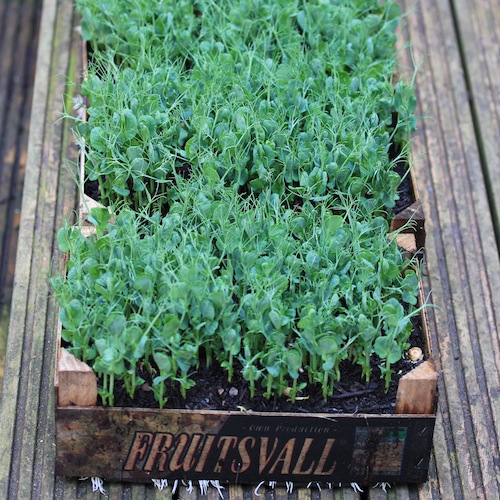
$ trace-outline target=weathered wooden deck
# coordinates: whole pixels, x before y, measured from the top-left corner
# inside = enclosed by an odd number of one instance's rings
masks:
[[[431,342],[441,375],[439,385],[440,396],[429,482],[419,486],[396,486],[387,492],[374,488],[359,495],[351,487],[334,490],[297,490],[290,494],[283,489],[265,491],[266,500],[353,499],[500,498],[500,337],[500,262],[498,246],[500,235],[500,65],[500,0],[401,0],[411,12],[406,19],[405,34],[412,48],[401,52],[401,60],[411,76],[414,63],[420,66],[415,80],[422,119],[414,141],[415,169],[427,224],[425,284],[438,308],[430,314],[436,332]],[[75,185],[64,168],[68,152],[76,156],[70,133],[59,117],[63,108],[72,104],[63,98],[68,74],[74,78],[78,71],[78,35],[73,28],[74,13],[70,0],[45,0],[43,5],[19,241],[3,394],[0,409],[0,498],[86,498],[95,495],[88,481],[69,481],[54,475],[54,402],[53,385],[56,309],[46,281],[52,267],[60,269],[62,261],[54,242],[55,231],[63,219],[70,216],[75,202]],[[171,498],[171,490],[157,491],[151,486],[111,484],[104,486],[110,498]],[[252,488],[234,487],[224,490],[226,499],[248,500],[256,496]],[[1,3],[0,9],[10,8],[10,3]],[[219,497],[214,489],[207,496]],[[183,488],[179,497],[188,496]]]
[[[3,375],[3,364],[8,325],[8,313],[11,301],[14,277],[16,246],[20,220],[22,189],[25,171],[32,89],[35,70],[37,34],[42,1],[37,0],[0,2],[0,165],[0,386]]]

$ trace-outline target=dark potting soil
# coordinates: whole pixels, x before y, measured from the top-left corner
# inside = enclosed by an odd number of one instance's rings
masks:
[[[412,181],[408,171],[409,167],[408,162],[404,155],[402,155],[402,149],[401,144],[391,143],[388,153],[390,161],[394,161],[394,170],[399,175],[402,180],[397,192],[399,198],[396,200],[395,205],[392,210],[394,216],[396,215],[415,202],[414,191]],[[398,114],[393,111],[392,118],[392,127],[395,128],[398,120]]]
[[[181,397],[178,384],[174,382],[166,384],[165,393],[168,398],[164,408],[198,410],[217,410],[310,413],[343,413],[390,414],[394,412],[396,396],[399,379],[423,361],[412,362],[405,357],[391,367],[394,372],[389,390],[385,392],[385,382],[380,376],[377,358],[372,359],[372,380],[367,383],[361,377],[361,367],[345,361],[341,363],[341,381],[335,384],[334,395],[325,402],[320,386],[309,386],[298,394],[298,399],[294,402],[284,396],[275,396],[268,399],[263,396],[265,389],[260,386],[260,381],[256,382],[256,393],[254,398],[250,398],[248,382],[243,379],[242,374],[235,370],[232,381],[228,382],[227,375],[221,368],[214,364],[208,369],[203,366],[191,377],[197,385],[187,391],[186,400]],[[159,407],[151,389],[152,376],[144,371],[138,373],[146,382],[137,390],[134,399],[130,398],[121,383],[115,383],[115,406],[120,407],[153,408]],[[412,347],[416,346],[425,351],[421,333],[421,322],[419,317],[413,318],[414,330],[409,342]],[[307,382],[306,375],[300,375],[299,382]]]
[[[100,202],[101,200],[101,194],[99,188],[99,184],[97,180],[92,181],[87,179],[84,185],[84,193],[92,199]]]
[[[397,192],[400,199],[397,199],[393,208],[393,214],[396,215],[415,202],[414,193],[411,177],[408,173],[408,166],[407,162],[402,160],[398,160],[395,164],[394,170],[398,173],[402,180]]]

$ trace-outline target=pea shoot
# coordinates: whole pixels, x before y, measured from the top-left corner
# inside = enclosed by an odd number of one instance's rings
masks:
[[[361,366],[364,380],[371,380],[375,356],[387,389],[392,375],[391,366],[401,358],[411,331],[411,317],[417,313],[418,276],[387,234],[401,179],[394,169],[396,162],[408,159],[407,138],[415,126],[413,89],[402,81],[392,85],[395,67],[394,32],[401,12],[394,1],[298,1],[272,0],[217,1],[76,0],[82,16],[82,35],[91,48],[89,67],[82,86],[88,119],[74,118],[76,138],[85,150],[85,178],[97,183],[104,209],[92,209],[89,219],[96,233],[86,239],[78,229],[65,225],[57,234],[61,251],[69,253],[66,276],[51,279],[59,301],[64,341],[75,355],[92,365],[102,381],[100,391],[103,403],[113,405],[116,381],[121,381],[132,398],[148,371],[159,407],[166,405],[167,384],[177,388],[184,398],[194,383],[193,374],[202,366],[222,366],[230,382],[238,371],[248,383],[252,397],[261,385],[267,398],[285,394],[294,401],[308,384],[319,386],[325,399],[333,395],[344,360]],[[400,152],[398,159],[390,156],[395,146]]]

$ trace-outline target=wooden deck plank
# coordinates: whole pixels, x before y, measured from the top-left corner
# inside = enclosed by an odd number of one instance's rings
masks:
[[[17,21],[20,8],[16,7],[6,11],[6,22],[11,25],[5,30],[6,40],[6,46],[2,55],[2,71],[0,75],[0,270],[5,257],[4,252],[7,241],[6,236],[9,226],[9,210],[12,194],[11,185],[18,148],[18,137],[17,130],[22,113],[18,112],[22,108],[24,91],[15,82],[22,80],[24,65],[23,37],[21,32],[25,29],[26,25],[17,26]],[[0,304],[7,302],[1,283],[5,280],[3,271],[0,275]],[[17,55],[16,47],[20,45],[21,53]]]
[[[464,58],[464,66],[467,74],[471,92],[471,98],[477,129],[480,135],[480,144],[482,156],[488,174],[497,231],[497,237],[500,237],[500,229],[498,220],[500,207],[500,83],[498,76],[500,69],[500,61],[498,53],[500,18],[500,9],[497,1],[486,1],[452,0],[452,4],[459,34]]]
[[[3,118],[9,105],[10,86],[14,83],[11,80],[11,74],[14,68],[15,62],[14,54],[17,43],[18,27],[18,23],[20,19],[21,5],[17,3],[11,3],[4,8],[2,19],[4,23],[2,30],[2,43],[3,53],[2,70],[0,73],[0,135],[3,135],[6,124]]]
[[[472,228],[476,230],[474,236],[484,262],[484,270],[472,270],[470,274],[475,273],[480,274],[482,290],[473,291],[473,298],[478,303],[484,302],[486,309],[485,314],[478,313],[475,318],[478,323],[479,345],[487,382],[486,390],[491,401],[491,409],[493,416],[493,424],[498,438],[500,438],[500,396],[498,388],[500,384],[500,332],[495,321],[500,309],[500,284],[498,278],[500,271],[495,256],[499,254],[495,244],[493,226],[478,218]],[[500,152],[500,83],[497,77],[500,71],[500,53],[498,48],[500,44],[500,11],[498,3],[495,10],[493,3],[474,1],[471,6],[473,9],[471,13],[472,21],[468,23],[480,30],[482,43],[481,48],[485,51],[484,55],[489,76],[489,82],[486,89],[478,88],[481,75],[475,72],[469,76],[472,93],[472,107],[474,113],[478,113],[477,94],[485,90],[489,91],[490,106],[494,106],[493,114],[495,121],[488,123],[492,128],[485,128],[487,124],[480,119],[480,127],[475,130],[481,134],[478,140],[480,148],[485,142],[485,135],[493,136],[496,147]],[[471,171],[466,179],[472,184],[472,199],[468,201],[474,204],[479,215],[489,208],[484,194],[474,189],[476,181],[475,171]],[[482,166],[490,172],[494,169],[500,171],[500,165],[483,152],[482,162],[487,164]],[[464,47],[466,71],[470,72],[469,68],[471,64],[470,57],[470,46]],[[462,13],[458,12],[460,31],[463,22]],[[500,206],[500,200],[495,193],[495,205]],[[468,144],[473,144],[476,137],[468,138]],[[460,9],[461,5],[456,3],[456,8]],[[465,90],[461,96],[466,97]],[[492,141],[489,136],[486,142]],[[481,26],[477,27],[477,21]]]
[[[59,308],[52,298],[47,305],[47,325],[44,350],[44,362],[40,388],[41,394],[48,395],[40,398],[38,428],[39,442],[35,454],[35,466],[33,482],[33,498],[52,498],[54,487],[54,468],[55,458],[54,419],[55,397],[53,388],[56,342],[55,326],[57,322]],[[63,166],[60,170],[59,174],[57,202],[55,222],[57,228],[61,223],[63,218],[69,217],[75,206],[75,188],[74,181]],[[64,126],[61,141],[61,150],[69,161],[75,161],[78,157],[78,149],[73,140],[73,134]],[[71,33],[73,38],[72,55],[69,61],[70,66],[67,74],[77,76],[81,70],[79,66],[80,40],[79,34],[73,31]],[[57,244],[53,240],[53,260],[54,270],[63,271],[63,259],[61,259]],[[63,25],[67,20],[71,11],[66,9],[66,20],[63,19]],[[56,99],[59,104],[61,104],[61,99]],[[44,478],[48,475],[49,481]]]
[[[482,365],[484,382],[480,390],[488,396],[490,401],[484,401],[492,414],[493,421],[489,423],[500,437],[500,402],[498,388],[500,384],[500,348],[497,325],[495,321],[495,315],[500,309],[497,292],[500,293],[495,277],[499,275],[498,250],[495,244],[492,221],[482,216],[488,209],[485,187],[477,189],[480,166],[478,162],[479,154],[470,154],[472,148],[476,147],[477,137],[471,133],[473,129],[470,122],[460,127],[463,141],[463,149],[465,162],[463,171],[457,173],[455,180],[462,183],[456,192],[465,194],[460,203],[468,207],[472,206],[476,209],[467,211],[468,221],[464,217],[461,223],[461,232],[471,240],[469,245],[464,245],[467,275],[470,285],[470,297],[474,310],[474,317],[476,324],[476,332],[472,332],[472,340],[478,342],[473,344],[476,364]],[[467,98],[467,89],[454,83],[454,91],[456,98],[457,116],[461,111],[460,106]],[[451,68],[452,75],[456,75],[459,69],[457,60],[456,66]],[[450,126],[446,134],[450,134],[454,128]],[[491,289],[490,284],[494,286],[495,290]],[[476,259],[479,253],[481,259]],[[443,15],[449,15],[448,11]]]
[[[434,197],[430,167],[430,162],[434,159],[439,165],[440,159],[435,157],[434,150],[438,153],[444,149],[441,143],[432,142],[432,133],[429,141],[426,145],[426,121],[420,123],[413,145],[416,157],[423,155],[415,167],[419,181],[420,193],[426,214],[427,234],[427,242],[426,249],[428,274],[432,277],[433,302],[443,307],[443,312],[447,312],[445,292],[447,279],[444,264],[445,260],[442,244],[438,246],[441,238],[436,207]],[[417,101],[419,105],[419,113],[429,116],[437,116],[437,105],[432,93],[432,75],[428,62],[424,61],[419,69],[417,77]],[[441,341],[437,338],[432,338],[432,349],[442,375],[439,381],[440,403],[438,410],[441,421],[446,426],[442,428],[449,430],[451,426],[444,382],[450,377],[449,385],[458,392],[457,388],[452,375],[440,368],[444,362],[440,354],[441,348],[450,351],[449,347],[443,344],[450,341],[445,338]],[[419,5],[412,15],[408,17],[409,30],[413,54],[418,65],[422,62],[422,58],[429,54],[430,48],[425,37],[424,28],[421,11],[423,7]],[[457,485],[460,490],[458,463],[453,464],[453,476],[457,481],[442,483],[441,462],[437,457],[436,469],[441,488],[446,491],[449,497],[460,497],[461,490],[454,492],[460,495],[451,495],[453,485]],[[450,313],[446,318],[443,314],[430,314],[435,321],[436,331],[441,332],[450,330],[453,326],[453,319]],[[445,447],[445,453],[454,453],[453,442],[451,442],[452,448]],[[464,457],[463,464],[467,467],[468,458]],[[436,427],[440,428],[438,419]],[[408,8],[408,1],[404,4]]]
[[[31,106],[31,97],[36,58],[36,38],[38,32],[40,1],[22,2],[22,16],[14,39],[4,41],[15,46],[15,50],[2,54],[2,66],[6,65],[8,55],[14,60],[7,88],[0,90],[8,93],[8,103],[0,117],[2,133],[0,131],[0,304],[9,305],[12,292],[17,236],[19,225],[22,190],[26,160],[26,154]]]
[[[19,13],[17,6],[10,11],[10,4],[2,3],[0,11],[0,50],[2,65],[2,73],[0,77],[0,391],[3,378],[3,371],[10,304],[12,293],[17,241],[20,219],[20,211],[28,135],[29,121],[31,106],[31,90],[34,74],[36,54],[36,41],[40,2],[36,1],[22,2],[23,14],[16,29],[15,16]],[[7,29],[9,22],[11,27]]]
[[[451,288],[454,292],[453,299],[456,303],[455,316],[461,323],[457,331],[467,393],[474,427],[478,453],[482,468],[485,491],[496,489],[494,483],[494,465],[488,450],[498,445],[495,435],[491,412],[492,404],[489,399],[486,375],[491,375],[490,387],[499,387],[498,377],[499,371],[495,355],[498,345],[491,341],[491,332],[486,321],[487,315],[484,305],[490,299],[489,294],[483,296],[479,277],[484,270],[483,265],[478,265],[477,250],[482,245],[477,232],[478,224],[476,211],[471,209],[471,194],[461,131],[456,125],[462,118],[463,109],[458,109],[462,99],[457,94],[453,77],[460,68],[451,64],[458,59],[450,56],[449,36],[438,40],[446,50],[442,55],[443,60],[448,60],[449,66],[440,65],[434,68],[434,79],[436,83],[440,105],[440,116],[450,173],[448,179],[454,196],[448,201],[455,204],[456,219],[452,221],[455,245],[448,259],[448,266]],[[440,12],[429,12],[428,23],[437,19],[447,22],[449,13],[444,9]],[[429,32],[434,33],[438,32],[438,28],[431,25]],[[451,27],[444,27],[443,33],[450,31]],[[457,290],[463,291],[459,297]]]
[[[25,327],[25,321],[31,272],[31,258],[34,247],[33,236],[35,231],[38,184],[41,163],[45,121],[46,103],[50,73],[51,45],[53,33],[53,25],[57,9],[57,2],[49,0],[45,2],[42,18],[37,70],[32,111],[31,138],[27,160],[30,170],[25,185],[19,240],[18,265],[16,276],[17,284],[13,294],[10,329],[16,334],[10,337],[7,349],[7,358],[0,411],[0,423],[3,433],[3,438],[0,442],[0,497],[9,499],[9,486],[11,475],[11,454],[14,444],[16,421],[12,415],[16,415],[19,390],[18,375],[21,371],[22,354],[25,342],[25,335],[29,335]]]
[[[62,121],[56,121],[60,114],[61,106],[61,98],[64,94],[67,81],[69,54],[71,43],[73,7],[65,3],[58,11],[54,36],[54,57],[50,74],[55,75],[50,89],[41,172],[38,189],[39,197],[37,210],[40,220],[35,231],[36,250],[32,258],[33,272],[30,281],[30,293],[27,300],[35,306],[28,313],[25,320],[26,329],[31,331],[31,340],[30,345],[25,344],[22,364],[30,368],[21,372],[19,397],[17,410],[20,415],[16,432],[16,444],[13,449],[13,463],[11,467],[12,472],[22,478],[17,489],[12,485],[12,494],[22,498],[30,498],[34,486],[40,483],[33,480],[35,457],[44,455],[48,448],[49,456],[53,459],[53,449],[42,444],[47,438],[40,426],[46,427],[45,421],[52,414],[51,407],[47,407],[51,398],[41,390],[40,383],[50,381],[54,356],[54,347],[55,329],[46,330],[48,305],[49,287],[46,276],[41,269],[50,269],[54,246],[54,235],[57,229],[56,224],[60,217],[57,211],[58,183],[62,164],[62,155],[66,155],[63,138],[66,128]],[[40,411],[45,407],[46,412]]]
[[[480,174],[479,154],[472,158],[466,154],[476,143],[471,137],[473,128],[470,118],[466,118],[462,108],[467,94],[461,78],[456,78],[460,73],[460,63],[456,46],[449,36],[442,36],[446,51],[443,55],[449,61],[449,73],[443,81],[436,81],[436,86],[452,84],[453,99],[448,108],[441,106],[441,124],[446,143],[459,233],[461,237],[461,244],[457,244],[456,251],[450,257],[456,265],[449,273],[462,272],[461,280],[452,285],[452,290],[462,286],[464,303],[468,321],[459,332],[460,352],[464,370],[475,435],[485,491],[489,495],[499,494],[495,472],[496,468],[491,456],[490,449],[498,449],[497,426],[500,403],[498,399],[498,388],[500,384],[500,356],[496,324],[491,319],[495,303],[489,289],[483,289],[484,276],[489,265],[498,271],[498,252],[491,242],[485,247],[479,229],[483,223],[490,226],[487,234],[492,234],[492,225],[479,206],[473,204],[472,195]],[[443,34],[453,30],[448,3],[441,2],[436,5],[439,10],[433,18],[439,17],[444,25]],[[485,258],[482,254],[484,248],[488,253],[492,249],[496,250]],[[480,197],[486,201],[485,190]]]

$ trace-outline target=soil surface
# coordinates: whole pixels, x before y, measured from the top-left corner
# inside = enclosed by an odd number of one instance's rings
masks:
[[[399,379],[423,361],[412,362],[405,357],[392,367],[394,373],[388,392],[385,392],[385,382],[381,379],[376,357],[372,362],[372,380],[367,383],[361,378],[361,368],[346,361],[341,364],[341,381],[335,385],[334,395],[325,402],[320,386],[310,387],[300,393],[295,403],[284,396],[277,396],[267,399],[263,397],[264,389],[256,383],[256,396],[251,400],[248,384],[236,369],[232,381],[228,382],[226,373],[219,367],[213,365],[208,369],[202,366],[192,377],[197,384],[188,391],[186,399],[181,398],[178,384],[174,382],[166,385],[166,394],[169,398],[164,408],[199,410],[218,410],[308,413],[344,413],[393,414]],[[152,377],[146,373],[142,372],[138,374],[147,381],[136,392],[135,398],[131,399],[119,383],[115,384],[115,407],[159,408],[150,387]],[[414,321],[414,331],[409,341],[410,345],[420,347],[425,352],[424,345],[421,335],[421,322],[418,316]],[[306,377],[302,376],[299,382],[306,382]]]
[[[395,203],[393,210],[393,214],[396,215],[415,202],[413,187],[410,174],[406,175],[408,172],[408,166],[406,161],[397,161],[395,166],[395,170],[400,176],[403,179],[398,189],[398,193],[399,199]]]

